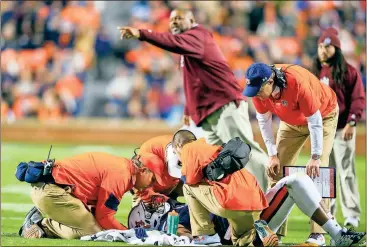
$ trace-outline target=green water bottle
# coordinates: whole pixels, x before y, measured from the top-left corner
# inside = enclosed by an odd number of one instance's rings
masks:
[[[173,210],[173,211],[168,213],[167,226],[167,232],[168,234],[172,234],[177,235],[177,231],[178,227],[179,217],[178,213]]]

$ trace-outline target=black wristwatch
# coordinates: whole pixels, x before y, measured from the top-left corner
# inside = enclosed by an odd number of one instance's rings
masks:
[[[355,127],[356,125],[356,121],[354,120],[349,121],[348,123],[351,127]]]
[[[312,156],[311,156],[313,160],[319,160],[321,156],[317,154],[312,154]]]

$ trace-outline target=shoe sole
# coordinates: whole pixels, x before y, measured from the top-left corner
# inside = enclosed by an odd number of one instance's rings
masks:
[[[31,226],[27,229],[24,231],[23,237],[27,239],[36,239],[41,238],[42,235],[39,229],[36,225],[33,225]]]
[[[30,211],[27,214],[23,223],[18,232],[19,236],[21,236],[21,234],[25,225],[30,219],[33,215],[33,214],[37,212],[38,209],[34,206],[35,207],[32,207]]]
[[[265,221],[258,221],[254,223],[255,229],[257,232],[261,240],[264,247],[272,247],[279,246],[279,240],[277,236],[269,227]]]

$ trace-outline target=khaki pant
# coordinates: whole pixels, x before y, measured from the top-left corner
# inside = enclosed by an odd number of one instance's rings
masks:
[[[281,168],[280,174],[276,180],[271,181],[271,187],[278,181],[283,177],[283,166],[291,166],[296,165],[297,160],[300,153],[305,143],[309,136],[309,130],[307,125],[303,126],[298,126],[290,125],[282,121],[281,120],[277,136],[277,146],[278,156],[280,160]],[[323,151],[321,157],[321,166],[329,166],[329,157],[332,149],[336,131],[339,111],[338,107],[323,119]],[[318,224],[312,221],[311,224],[311,233],[326,233]],[[277,234],[285,236],[287,231],[287,220],[279,230]],[[330,209],[330,199],[323,199],[326,208]]]
[[[78,239],[83,236],[97,233],[102,230],[96,221],[93,215],[89,212],[81,201],[72,195],[70,194],[71,190],[70,187],[63,188],[53,184],[36,183],[38,184],[32,184],[31,197],[33,202],[43,215],[47,215],[47,218],[44,218],[41,223],[41,227],[45,232],[47,237],[51,238],[74,239]]]
[[[353,138],[348,141],[342,140],[342,130],[338,130],[335,137],[333,149],[330,158],[330,167],[336,167],[337,173],[339,178],[340,192],[339,196],[343,215],[345,217],[360,217],[361,212],[360,199],[356,174],[355,169],[355,153],[356,137],[356,133],[354,133]],[[331,203],[331,212],[334,216],[336,212],[336,200],[332,198]]]
[[[214,225],[210,218],[210,213],[212,213],[223,218],[227,218],[231,227],[232,241],[235,246],[245,246],[250,245],[255,238],[256,234],[253,223],[260,218],[261,211],[237,211],[225,209],[219,204],[212,191],[212,186],[205,184],[201,184],[190,186],[186,184],[183,188],[184,192],[185,200],[189,208],[191,228],[192,230],[192,235],[195,236],[215,234]]]
[[[250,160],[246,167],[249,172],[255,176],[260,186],[264,193],[267,191],[269,183],[268,177],[266,173],[266,170],[268,162],[268,155],[263,151],[258,143],[254,141],[254,137],[248,111],[248,103],[242,100],[238,108],[234,102],[228,103],[218,110],[208,116],[204,121],[202,125],[206,138],[207,142],[214,145],[221,145],[226,142],[235,137],[240,137],[241,140],[249,144],[252,148]]]

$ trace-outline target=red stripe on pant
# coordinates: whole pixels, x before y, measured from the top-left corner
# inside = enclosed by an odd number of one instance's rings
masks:
[[[288,191],[286,186],[285,185],[280,189],[278,190],[269,204],[269,207],[262,211],[261,216],[260,214],[260,219],[267,221],[265,222],[270,222],[271,218],[272,219],[289,195]]]

